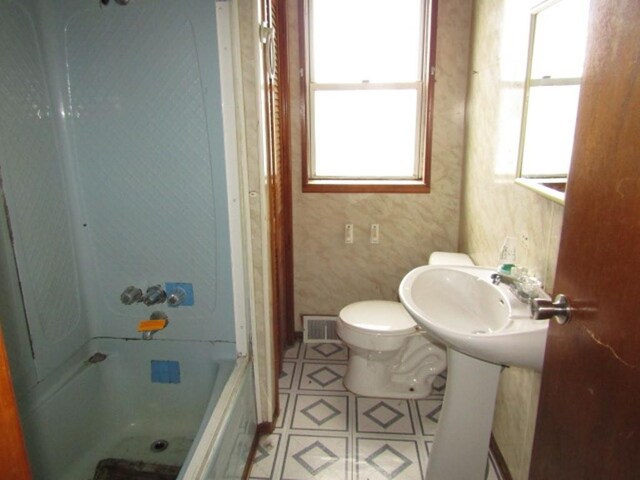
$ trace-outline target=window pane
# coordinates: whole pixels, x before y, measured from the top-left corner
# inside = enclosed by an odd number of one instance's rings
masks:
[[[414,164],[416,156],[416,122],[417,90],[405,90],[329,91],[315,91],[314,100],[315,113],[313,137],[315,166],[314,177],[412,177],[414,173]]]
[[[420,80],[422,43],[421,20],[422,1],[418,0],[396,0],[392,2],[377,0],[310,0],[311,34],[311,81],[318,83],[360,83],[364,81],[377,82],[411,82]]]
[[[545,77],[554,78],[578,78],[582,76],[586,44],[589,0],[564,0],[547,8],[536,15],[536,25],[531,78],[540,79]]]
[[[558,86],[534,87],[530,88],[526,128],[526,137],[523,154],[522,176],[549,175],[559,176],[568,174],[573,147],[574,135],[580,86]]]

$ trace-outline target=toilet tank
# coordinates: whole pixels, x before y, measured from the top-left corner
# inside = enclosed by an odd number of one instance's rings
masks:
[[[473,266],[475,265],[471,258],[466,254],[462,253],[444,252],[437,251],[432,253],[429,258],[428,265],[448,265],[469,266]]]

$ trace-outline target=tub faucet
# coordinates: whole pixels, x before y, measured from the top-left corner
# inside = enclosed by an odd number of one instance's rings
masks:
[[[148,306],[157,304],[165,302],[167,297],[165,292],[161,285],[156,285],[148,288],[145,295],[142,299],[143,303]]]
[[[163,329],[166,328],[169,322],[168,317],[164,312],[160,311],[154,311],[148,320],[143,320],[139,322],[138,328],[138,332],[142,333],[142,340],[151,340],[154,334]]]

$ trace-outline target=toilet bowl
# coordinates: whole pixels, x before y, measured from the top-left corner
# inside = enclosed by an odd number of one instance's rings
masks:
[[[413,399],[426,397],[431,393],[434,380],[446,367],[446,352],[444,347],[434,343],[415,322],[402,305],[398,302],[379,300],[357,302],[346,306],[339,313],[337,324],[337,334],[350,350],[347,372],[344,378],[344,384],[347,389],[359,395],[377,397]],[[442,252],[435,252],[430,256],[429,265],[473,265],[471,259],[465,254]]]

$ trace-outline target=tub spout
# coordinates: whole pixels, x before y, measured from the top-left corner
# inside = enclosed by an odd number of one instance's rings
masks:
[[[152,313],[150,319],[140,321],[138,327],[138,332],[142,333],[142,340],[151,340],[154,334],[163,329],[166,328],[169,322],[167,315],[163,312],[157,311]]]
[[[146,331],[142,333],[142,339],[145,340],[151,340],[153,336],[157,331],[157,330],[153,331]]]

